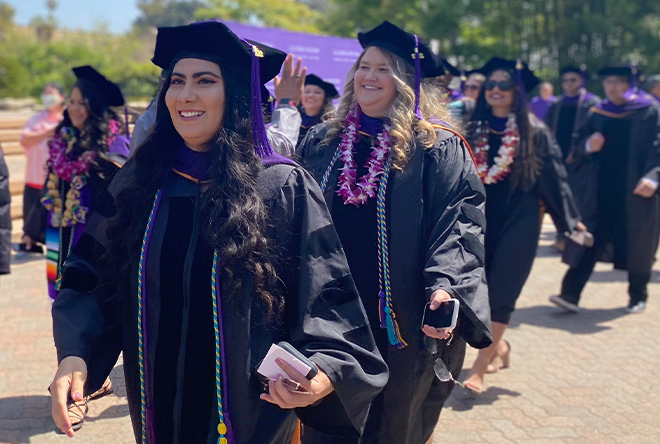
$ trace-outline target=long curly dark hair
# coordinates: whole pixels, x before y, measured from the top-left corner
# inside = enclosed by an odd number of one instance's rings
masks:
[[[213,160],[210,170],[210,186],[200,197],[200,229],[203,237],[213,248],[218,250],[222,268],[223,282],[229,284],[232,296],[237,297],[248,279],[252,278],[252,291],[265,308],[266,320],[277,314],[283,309],[283,298],[278,296],[276,271],[270,260],[269,243],[264,233],[268,224],[266,206],[257,191],[257,176],[263,167],[254,150],[250,111],[250,77],[237,72],[230,63],[221,63],[221,70],[225,88],[225,111],[222,124],[207,146]],[[155,194],[163,185],[171,167],[175,151],[183,142],[173,124],[164,100],[171,81],[171,72],[167,72],[164,84],[157,98],[157,114],[154,129],[132,156],[129,176],[124,183],[128,184],[116,197],[117,212],[110,222],[108,233],[110,241],[107,259],[114,264],[114,282],[130,282],[130,262],[124,259],[138,254],[148,216]]]
[[[513,88],[514,94],[514,103],[512,111],[515,115],[519,133],[519,143],[515,151],[511,175],[513,187],[527,189],[533,186],[536,182],[540,169],[539,160],[534,148],[532,119],[534,118],[529,112],[526,100],[519,100],[519,93],[518,88]],[[466,127],[467,137],[470,144],[475,144],[479,128],[488,135],[489,127],[489,120],[492,115],[492,111],[485,98],[485,87],[482,87],[476,100],[475,110]],[[510,79],[514,79],[514,73],[506,70],[501,70],[508,75]]]
[[[123,125],[116,113],[106,105],[100,91],[87,82],[79,81],[72,87],[80,90],[88,115],[81,130],[77,130],[78,135],[71,151],[68,155],[71,159],[79,157],[85,151],[95,151],[100,159],[105,159],[105,154],[108,150],[108,141],[111,133],[110,128],[110,121],[115,120],[119,126],[120,133]],[[63,112],[63,119],[57,126],[54,133],[58,135],[61,129],[67,127],[72,128],[73,126],[67,110]]]

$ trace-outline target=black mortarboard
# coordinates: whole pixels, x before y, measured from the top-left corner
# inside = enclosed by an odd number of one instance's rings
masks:
[[[416,40],[418,43],[421,68],[423,77],[427,77],[435,71],[435,62],[433,54],[429,46],[420,39],[389,22],[386,21],[369,31],[357,33],[359,42],[364,49],[373,46],[381,47],[390,51],[397,55],[414,67],[415,65],[415,54]]]
[[[331,83],[323,81],[321,78],[313,74],[308,74],[305,78],[305,85],[314,85],[319,87],[323,89],[325,93],[326,99],[333,99],[338,98],[339,94],[335,86]]]
[[[263,120],[261,86],[269,81],[279,73],[286,54],[280,51],[254,41],[242,39],[221,22],[216,20],[208,20],[183,26],[159,28],[152,62],[163,69],[170,69],[175,62],[183,58],[196,58],[210,61],[219,65],[221,69],[227,66],[237,67],[237,76],[249,76],[250,82],[252,132],[257,155],[262,158],[274,154],[267,140]]]
[[[626,77],[630,79],[637,76],[638,73],[636,68],[630,65],[624,64],[619,65],[615,65],[604,67],[598,71],[598,75],[602,77],[613,76],[621,76]]]
[[[203,21],[184,26],[158,28],[156,45],[152,62],[163,69],[171,68],[172,63],[186,57],[199,58],[211,61],[221,66],[229,64],[245,69],[246,73],[250,72],[251,65],[252,45],[256,46],[264,55],[259,57],[259,72],[262,84],[267,83],[279,73],[287,54],[276,49],[248,39],[244,40],[240,38],[235,34],[224,24],[218,21]]]
[[[519,60],[509,60],[497,57],[492,57],[483,67],[477,70],[487,76],[493,72],[501,69],[509,72],[513,75],[516,82],[520,82],[525,91],[523,92],[528,92],[535,88],[540,83],[540,79],[534,75],[533,71],[528,68],[527,64]]]
[[[569,65],[564,67],[559,71],[559,75],[562,76],[565,74],[570,73],[575,73],[581,75],[583,75],[586,70],[586,66],[584,70],[579,67],[573,65]]]
[[[414,86],[415,96],[415,112],[418,118],[422,119],[420,108],[420,93],[421,77],[431,77],[436,71],[436,66],[433,54],[429,46],[415,35],[407,32],[388,21],[386,21],[369,31],[358,33],[358,39],[361,45],[364,49],[373,46],[379,47],[390,51],[397,55],[414,67],[415,71],[415,82]]]
[[[442,65],[443,66],[445,71],[448,71],[451,75],[456,77],[461,76],[462,73],[461,70],[456,67],[450,63],[447,59],[440,57],[439,56],[439,60]]]
[[[104,105],[109,106],[123,106],[125,102],[124,98],[118,86],[114,83],[110,81],[92,67],[88,65],[84,66],[76,67],[72,69],[79,82],[84,82],[97,90],[103,99]]]

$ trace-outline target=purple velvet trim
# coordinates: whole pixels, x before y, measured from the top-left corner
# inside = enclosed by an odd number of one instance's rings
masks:
[[[496,117],[491,115],[488,120],[490,128],[498,132],[503,131],[506,129],[506,124],[508,120],[508,117],[502,117],[504,118]]]
[[[417,35],[415,33],[414,37],[415,41],[415,86],[414,84],[415,92],[415,113],[417,117],[421,120],[423,119],[420,108],[420,100],[421,78],[421,64],[419,50],[419,43]]]
[[[579,102],[581,97],[583,101],[588,101],[594,99],[595,95],[585,90],[583,95],[582,93],[572,97],[569,97],[563,94],[559,97],[559,101],[561,101],[563,106],[577,106],[578,102]]]
[[[147,233],[144,248],[144,257],[142,281],[142,307],[143,343],[143,353],[145,380],[146,404],[147,441],[153,442],[155,436],[154,425],[153,412],[151,408],[152,402],[151,379],[148,364],[149,360],[148,345],[148,330],[146,321],[147,305],[147,294],[146,290],[147,274],[147,266],[148,250],[154,226],[162,195],[163,192],[159,193],[154,205],[151,224]]]
[[[287,158],[276,152],[274,152],[270,155],[261,158],[262,165],[266,166],[276,165],[274,164],[279,164],[298,165],[292,159]]]
[[[224,421],[227,428],[227,434],[225,435],[229,444],[235,444],[235,439],[231,422],[230,416],[228,383],[225,348],[225,341],[223,324],[222,299],[220,279],[216,279],[216,296],[218,312],[218,325],[220,345],[222,376],[223,408]],[[218,263],[217,267],[220,268],[220,264]]]
[[[210,178],[209,170],[213,161],[211,152],[198,152],[190,149],[185,144],[181,144],[181,146],[175,150],[172,167],[181,172],[202,181]]]
[[[273,151],[269,144],[266,134],[263,118],[263,114],[261,98],[261,82],[259,64],[259,60],[253,49],[251,52],[251,94],[252,92],[251,118],[255,153],[260,157],[271,155]]]
[[[114,153],[119,154],[123,156],[128,157],[129,153],[129,140],[126,136],[118,134],[108,148],[108,153]]]
[[[365,114],[362,111],[359,116],[360,122],[360,131],[368,134],[371,136],[375,136],[382,132],[385,123],[384,119],[370,117]]]
[[[614,114],[619,114],[631,111],[642,109],[652,105],[654,102],[653,98],[647,93],[643,91],[634,91],[632,87],[623,95],[627,100],[627,102],[621,105],[616,105],[607,99],[603,100],[597,107],[599,109],[606,112]]]
[[[321,116],[320,114],[315,116],[309,116],[305,113],[301,111],[302,125],[303,126],[307,128],[308,128],[317,124],[321,123]]]

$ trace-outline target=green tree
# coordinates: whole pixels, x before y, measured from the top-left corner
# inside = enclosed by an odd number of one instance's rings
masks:
[[[6,2],[0,2],[0,39],[2,39],[5,33],[9,31],[13,26],[13,20],[15,12],[14,8]]]
[[[166,26],[178,26],[187,24],[194,20],[195,14],[197,10],[205,6],[205,2],[198,0],[138,0],[137,6],[140,11],[140,16],[135,20],[134,24],[135,28],[141,31],[146,31],[154,28]]]
[[[216,18],[286,29],[297,31],[315,33],[320,32],[317,23],[321,15],[318,11],[312,10],[307,4],[294,0],[208,0],[208,7],[196,11],[196,18],[201,20]]]

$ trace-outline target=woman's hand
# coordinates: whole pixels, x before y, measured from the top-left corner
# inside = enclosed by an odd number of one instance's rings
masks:
[[[588,153],[596,153],[601,151],[604,145],[605,139],[602,133],[596,132],[589,137],[588,142]]]
[[[657,184],[650,180],[646,178],[640,179],[633,192],[633,194],[646,198],[652,197],[655,193],[657,189]]]
[[[57,427],[64,433],[70,437],[74,436],[68,412],[67,405],[69,393],[73,401],[82,401],[84,397],[84,387],[87,377],[87,367],[85,362],[80,357],[70,356],[63,359],[60,363],[53,381],[49,388],[51,394],[52,406],[52,416]]]
[[[446,329],[437,329],[428,325],[423,325],[422,330],[426,335],[433,338],[442,340],[449,339],[452,334],[452,330]],[[431,295],[430,302],[430,309],[435,310],[439,307],[442,302],[448,300],[452,299],[451,295],[443,290],[437,290]]]
[[[21,243],[23,243],[28,251],[29,251],[36,242],[29,236],[24,234],[21,240]]]
[[[577,222],[576,227],[575,226],[576,231],[581,232],[587,232],[587,227],[580,221],[581,222]]]
[[[290,379],[300,384],[301,389],[312,394],[297,393],[287,388],[283,381],[283,375],[279,375],[277,381],[269,381],[269,393],[260,394],[260,399],[276,405],[283,409],[290,409],[308,406],[327,396],[335,390],[327,375],[320,370],[311,381],[297,371],[290,365],[281,359],[276,359],[276,362],[285,374],[289,375]]]

